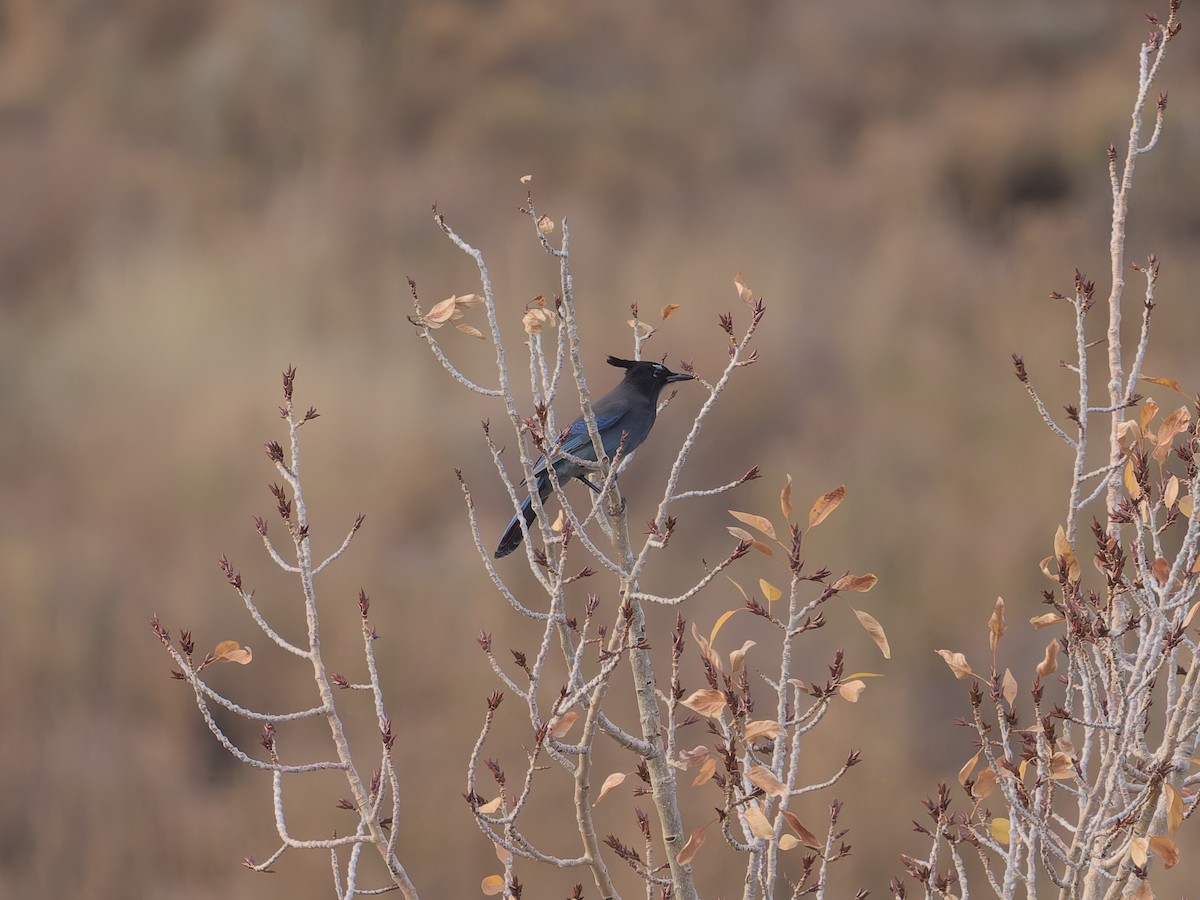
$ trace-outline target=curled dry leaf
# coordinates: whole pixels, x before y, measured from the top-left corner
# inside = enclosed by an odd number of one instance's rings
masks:
[[[786,482],[781,491],[780,498],[780,505],[781,511],[785,519],[790,522],[793,512],[793,508],[791,499],[792,489],[792,479],[789,473],[786,477]]]
[[[1171,783],[1164,783],[1164,792],[1167,808],[1167,825],[1168,833],[1173,835],[1178,831],[1184,819],[1185,811],[1183,798]]]
[[[1150,424],[1160,408],[1159,404],[1151,398],[1147,398],[1142,405],[1137,422],[1139,433],[1135,433],[1134,440],[1140,440],[1143,434],[1147,432]]]
[[[1152,457],[1160,466],[1164,464],[1167,456],[1170,452],[1175,437],[1187,430],[1191,422],[1190,412],[1186,406],[1182,406],[1169,415],[1160,427],[1154,439],[1156,444],[1155,448],[1152,452]]]
[[[1175,842],[1169,837],[1162,835],[1157,835],[1149,839],[1149,850],[1162,860],[1165,868],[1169,869],[1174,867],[1180,861],[1180,852]]]
[[[752,535],[751,533],[742,528],[735,526],[727,526],[727,531],[733,536],[739,540],[749,543],[758,551],[768,556],[774,556],[770,546]]]
[[[1002,684],[1002,693],[1011,710],[1018,690],[1018,684],[1010,669],[1006,668],[1004,674]]]
[[[678,863],[682,865],[687,865],[692,861],[703,844],[706,836],[704,828],[699,828],[694,830],[690,833],[687,841],[684,846],[680,851],[677,858]]]
[[[655,329],[646,322],[635,319],[628,319],[627,323],[635,332],[637,338],[644,340],[648,338],[654,333]]]
[[[710,689],[702,689],[696,691],[687,698],[681,701],[683,705],[702,715],[715,718],[720,716],[726,706],[726,701],[723,693],[719,691]]]
[[[701,786],[711,780],[715,774],[716,770],[716,760],[710,757],[703,762],[697,775],[692,784],[695,788]]]
[[[1043,678],[1057,671],[1057,656],[1059,648],[1059,644],[1057,640],[1053,640],[1047,645],[1043,660],[1037,665],[1036,670],[1038,676]]]
[[[823,844],[810,830],[805,827],[794,813],[784,810],[781,813],[788,824],[799,837],[806,846],[812,849],[823,849]]]
[[[1135,865],[1143,868],[1147,862],[1149,842],[1147,838],[1143,837],[1134,837],[1130,843],[1130,856]]]
[[[1140,380],[1166,387],[1179,393],[1183,393],[1183,389],[1178,381],[1174,379],[1142,375]]]
[[[227,640],[217,644],[211,655],[213,661],[220,661],[237,663],[241,665],[248,665],[252,660],[252,650],[248,647],[242,648],[237,641]]]
[[[1129,450],[1131,446],[1140,443],[1143,437],[1142,430],[1136,421],[1129,420],[1125,420],[1117,425],[1118,442],[1122,450]],[[1157,405],[1153,408],[1157,411]]]
[[[994,659],[996,654],[999,638],[1006,632],[1007,628],[1004,611],[1005,605],[1003,598],[998,597],[992,614],[988,622],[990,647]]]
[[[693,623],[693,637],[703,646],[707,646],[714,642],[718,633],[724,625],[732,616],[738,612],[744,611],[747,607],[739,607],[734,609],[728,610],[719,617],[710,634],[708,641],[702,643],[702,639],[700,639]],[[735,582],[733,583],[741,590],[740,586]],[[742,591],[743,597],[745,596],[744,590]]]
[[[702,654],[717,672],[723,672],[723,664],[719,655],[716,651],[712,649],[711,640],[707,640],[699,633],[693,620],[691,628],[692,636]],[[717,629],[714,629],[714,637]]]
[[[844,485],[840,485],[816,500],[809,513],[809,529],[815,527],[825,520],[841,503],[846,495],[846,489]]]
[[[538,220],[537,225],[538,229],[544,236],[548,236],[554,232],[555,228],[555,222],[547,215],[543,214]]]
[[[940,649],[936,651],[945,661],[955,675],[956,679],[961,680],[968,677],[976,677],[973,672],[963,653]]]
[[[756,720],[747,723],[745,731],[746,741],[753,742],[763,737],[767,737],[773,739],[781,737],[785,734],[785,729],[775,720]]]
[[[747,825],[750,831],[755,837],[765,840],[772,839],[775,830],[756,803],[751,803],[746,806],[743,814]]]
[[[502,797],[498,796],[491,801],[478,807],[477,811],[486,815],[492,815],[501,809],[502,803]]]
[[[484,878],[481,883],[481,889],[484,895],[489,896],[495,896],[504,892],[506,885],[504,876],[492,874]]]
[[[662,309],[660,313],[662,320],[666,320],[676,313],[681,308],[680,304],[667,304]]]
[[[458,331],[472,337],[481,340],[485,340],[485,335],[478,329],[469,325],[460,323],[455,326]]]
[[[840,578],[834,585],[835,591],[858,592],[868,592],[877,584],[878,579],[872,572],[861,575],[855,575],[848,573]]]
[[[680,751],[677,755],[678,761],[685,770],[697,765],[702,765],[705,760],[709,757],[710,751],[708,747],[701,745],[689,750]]]
[[[1072,581],[1077,581],[1080,576],[1080,567],[1070,543],[1066,538],[1064,530],[1060,524],[1055,534],[1054,545],[1055,556],[1061,567],[1067,571],[1068,578]]]
[[[1179,497],[1180,483],[1179,479],[1176,475],[1172,475],[1168,481],[1163,493],[1163,504],[1168,509],[1174,506]]]
[[[885,659],[890,659],[890,646],[886,635],[880,623],[871,615],[863,611],[852,608],[851,609],[864,629],[880,649]]]
[[[1009,844],[1011,827],[1010,822],[1007,818],[995,818],[990,821],[989,829],[992,837],[996,842],[1006,846]]]
[[[959,784],[965,786],[966,782],[970,777],[978,763],[982,751],[978,752],[963,765],[958,773],[957,779]]]
[[[562,738],[568,733],[580,716],[579,712],[575,710],[571,710],[562,715],[552,718],[550,722],[550,730],[552,735],[556,738]]]
[[[529,184],[532,180],[533,176],[531,174],[527,174],[520,177],[520,183],[525,184]]]
[[[554,325],[557,321],[553,313],[543,307],[536,306],[526,310],[522,319],[523,327],[526,333],[531,335],[541,333],[543,325]]]
[[[607,777],[603,783],[599,794],[593,803],[593,807],[597,805],[613,790],[617,787],[625,780],[627,773],[614,773]]]
[[[844,682],[838,686],[838,691],[842,698],[852,703],[856,703],[860,696],[865,689],[867,683],[857,679],[852,681]]]
[[[752,640],[746,640],[741,648],[731,652],[729,657],[730,665],[730,671],[735,672],[743,665],[745,656],[749,649],[756,645],[756,642]]]
[[[761,789],[770,797],[783,797],[787,792],[787,788],[775,775],[770,769],[763,765],[755,765],[748,770],[746,775],[749,781]]]
[[[982,770],[972,786],[971,793],[972,797],[978,800],[984,800],[993,793],[997,785],[997,778],[994,770],[989,767]]]
[[[1048,613],[1030,618],[1030,624],[1039,629],[1055,625],[1065,621],[1064,617],[1056,613]]]
[[[1067,780],[1075,777],[1076,773],[1074,763],[1070,757],[1064,752],[1059,751],[1052,754],[1049,762],[1050,776],[1051,780]]]
[[[767,518],[753,514],[731,510],[727,510],[731,515],[740,521],[754,528],[773,540],[777,539],[773,525]]]
[[[744,284],[742,273],[738,272],[735,276],[734,285],[740,299],[744,302],[748,304],[753,301],[753,292]]]
[[[1127,492],[1131,499],[1136,501],[1140,499],[1142,495],[1142,490],[1134,472],[1132,458],[1126,464],[1123,475],[1123,481]]]

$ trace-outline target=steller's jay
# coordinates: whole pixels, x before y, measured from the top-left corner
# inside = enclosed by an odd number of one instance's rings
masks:
[[[608,356],[608,364],[626,369],[624,379],[612,390],[592,406],[605,455],[611,458],[617,451],[625,434],[623,454],[630,454],[643,443],[655,423],[658,399],[665,384],[693,379],[694,375],[672,372],[661,364],[647,361],[631,361]],[[584,419],[581,415],[570,426],[557,450],[583,460],[596,461],[596,453]],[[519,546],[523,538],[520,515],[529,526],[536,518],[531,497],[526,497],[519,514],[510,521],[495,551],[495,558],[506,557]],[[589,470],[564,455],[554,460],[553,467],[559,485],[577,477],[593,490],[598,490],[586,477]],[[533,468],[540,500],[544,503],[553,489],[547,470],[547,462],[544,456],[538,459]]]

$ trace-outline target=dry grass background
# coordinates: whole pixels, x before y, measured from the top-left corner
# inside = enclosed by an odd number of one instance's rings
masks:
[[[967,4],[950,0],[720,4],[604,2],[311,2],[8,0],[0,8],[0,577],[0,884],[9,896],[326,896],[324,857],[286,856],[271,879],[241,870],[240,857],[274,849],[267,779],[239,768],[210,739],[144,623],[149,613],[194,629],[201,647],[232,636],[262,651],[252,666],[217,679],[240,698],[277,711],[306,702],[303,671],[269,653],[220,577],[214,559],[227,551],[285,635],[301,631],[296,595],[262,558],[248,515],[272,510],[262,442],[277,437],[278,370],[299,366],[298,400],[324,413],[308,431],[306,474],[317,544],[332,547],[358,510],[368,517],[355,549],[321,585],[331,667],[354,672],[359,585],[370,593],[410,791],[400,850],[426,897],[472,896],[496,862],[462,805],[463,765],[492,681],[472,636],[488,628],[500,647],[520,646],[521,632],[472,560],[452,467],[462,467],[495,530],[508,516],[477,428],[498,410],[445,380],[406,322],[408,274],[429,301],[475,289],[473,267],[432,227],[431,202],[488,257],[514,342],[525,302],[555,288],[555,271],[516,212],[528,172],[544,211],[571,218],[577,293],[595,379],[604,354],[628,349],[627,304],[683,306],[647,349],[713,373],[724,355],[715,316],[736,306],[731,277],[738,269],[769,304],[760,362],[732,389],[690,477],[700,487],[760,464],[766,476],[731,500],[692,507],[660,578],[677,585],[727,544],[725,506],[768,512],[786,471],[804,499],[845,481],[851,497],[814,542],[810,561],[880,574],[869,607],[889,628],[895,659],[884,665],[863,633],[838,621],[814,645],[813,678],[835,645],[847,647],[852,668],[887,672],[811,748],[815,776],[852,746],[867,749],[842,797],[856,850],[842,883],[882,893],[922,797],[970,754],[952,719],[966,702],[933,648],[981,652],[990,604],[1002,593],[1016,622],[1038,612],[1038,569],[1066,503],[1068,455],[1041,426],[1011,373],[1009,353],[1019,349],[1048,401],[1069,402],[1056,362],[1068,352],[1070,317],[1045,294],[1068,287],[1073,264],[1105,284],[1108,193],[1103,148],[1125,135],[1145,3],[1085,0]],[[1130,224],[1130,258],[1163,257],[1158,325],[1147,370],[1197,388],[1195,286],[1200,283],[1200,56],[1186,28],[1164,74],[1172,99],[1163,146],[1144,160]],[[637,484],[652,484],[696,399],[682,392],[625,483],[639,522]],[[295,799],[294,822],[323,834],[337,823],[335,784]],[[718,590],[685,612],[705,627],[736,600]],[[485,373],[489,354],[467,338],[448,340],[471,370]],[[1200,879],[1186,830],[1178,886]],[[1014,672],[1039,659],[1041,641],[1027,633]],[[614,805],[611,828],[634,827],[626,799]],[[737,877],[711,872],[715,890],[734,895]]]

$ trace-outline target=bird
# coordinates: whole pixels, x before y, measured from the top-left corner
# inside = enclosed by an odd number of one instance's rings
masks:
[[[658,362],[621,359],[611,355],[606,358],[609,365],[625,369],[625,374],[621,382],[592,406],[597,429],[600,435],[605,456],[612,458],[625,437],[622,454],[632,453],[644,442],[655,422],[659,397],[666,384],[694,379],[694,374],[673,372]],[[596,461],[596,452],[582,415],[572,423],[556,446],[563,455],[554,460],[553,467],[558,485],[577,477],[595,491],[599,489],[586,477],[590,470],[569,458],[566,454],[583,460]],[[495,551],[495,558],[500,559],[515,551],[524,538],[520,518],[529,526],[536,519],[531,497],[527,496],[518,512],[509,523]],[[533,472],[540,500],[544,503],[553,490],[545,456],[541,456],[534,465]]]

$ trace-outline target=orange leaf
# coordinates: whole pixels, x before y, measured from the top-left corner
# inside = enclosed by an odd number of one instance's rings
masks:
[[[670,317],[681,308],[680,304],[667,304],[662,309],[660,313],[661,317],[664,321]]]
[[[709,638],[709,644],[715,641],[716,636],[720,630],[729,619],[731,617],[738,612],[747,610],[745,606],[726,611],[719,617],[713,628]],[[693,635],[695,638],[694,623],[693,625]]]
[[[595,801],[593,803],[593,807],[599,804],[604,798],[609,793],[623,782],[626,777],[627,773],[614,773],[607,777],[602,785],[601,790]]]
[[[680,865],[687,865],[693,860],[696,854],[704,842],[706,836],[704,828],[698,828],[690,833],[687,841],[678,854],[677,860]]]
[[[242,648],[237,641],[228,640],[219,642],[210,655],[214,661],[220,661],[237,663],[241,665],[248,665],[252,660],[252,650],[248,647]]]
[[[1030,618],[1030,622],[1035,628],[1039,629],[1057,624],[1066,621],[1064,617],[1055,613],[1048,613]]]
[[[1054,542],[1055,557],[1059,562],[1061,568],[1066,570],[1068,578],[1072,581],[1077,581],[1080,576],[1080,568],[1072,547],[1066,537],[1063,527],[1059,526],[1056,532]]]
[[[506,887],[506,883],[504,877],[500,875],[489,875],[482,880],[481,885],[481,889],[484,894],[488,896],[494,896],[503,893]]]
[[[1148,397],[1142,404],[1142,408],[1139,414],[1138,423],[1139,429],[1143,434],[1148,432],[1149,423],[1153,420],[1160,408],[1156,401]],[[1138,434],[1137,438],[1141,438]]]
[[[1164,787],[1164,792],[1167,803],[1167,828],[1169,834],[1175,834],[1181,825],[1184,818],[1184,804],[1182,795],[1168,782]]]
[[[1166,387],[1182,394],[1183,390],[1179,382],[1173,379],[1147,376],[1144,375],[1139,378],[1144,381]]]
[[[567,734],[578,719],[580,715],[578,711],[571,710],[561,716],[557,716],[551,719],[550,724],[550,730],[552,735],[557,738],[562,738]]]
[[[809,519],[809,529],[813,528],[825,520],[840,504],[846,496],[846,489],[844,485],[840,485],[817,499],[810,510]]]
[[[957,779],[960,785],[964,785],[971,775],[977,765],[982,751],[978,752],[964,764],[958,773]]]
[[[1015,700],[1018,689],[1017,681],[1007,667],[1004,673],[1002,685],[1002,690],[1004,698],[1011,708]]]
[[[715,774],[716,768],[716,760],[710,757],[701,765],[700,770],[693,782],[693,787],[699,787],[711,780]]]

